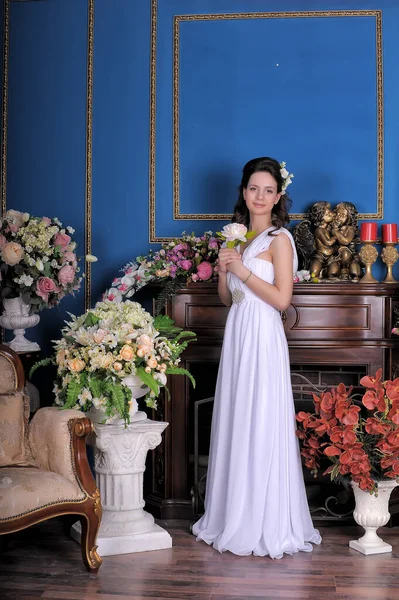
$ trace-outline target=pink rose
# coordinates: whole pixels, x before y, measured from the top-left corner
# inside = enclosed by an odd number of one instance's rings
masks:
[[[7,242],[2,248],[1,253],[3,260],[7,265],[12,266],[16,265],[22,260],[24,253],[23,249],[21,245],[15,242]]]
[[[61,250],[65,250],[70,242],[71,241],[71,237],[66,234],[59,233],[55,236],[54,241],[54,245],[56,246],[60,246]]]
[[[198,274],[194,273],[191,277],[192,281],[194,282],[198,281],[199,277]]]
[[[40,277],[37,282],[36,287],[36,294],[40,297],[47,303],[48,301],[48,297],[50,293],[57,293],[60,291],[53,280],[47,277]]]
[[[187,271],[191,269],[193,264],[191,260],[183,260],[180,265],[182,269],[186,270]]]
[[[6,238],[1,233],[0,235],[0,250],[2,249],[7,242]]]
[[[66,262],[77,263],[77,259],[76,254],[70,251],[65,251],[63,254],[63,262]]]
[[[200,263],[197,267],[197,273],[200,279],[200,280],[205,281],[210,279],[213,273],[213,269],[211,264],[210,263],[205,261],[205,262]]]
[[[48,227],[49,226],[51,225],[51,219],[47,217],[42,217],[42,219]]]
[[[217,249],[219,245],[218,244],[217,240],[214,238],[212,238],[209,240],[208,247],[212,249]]]
[[[75,269],[73,266],[69,265],[65,265],[59,270],[58,275],[58,279],[60,284],[64,287],[68,284],[72,283],[74,281],[75,275]]]

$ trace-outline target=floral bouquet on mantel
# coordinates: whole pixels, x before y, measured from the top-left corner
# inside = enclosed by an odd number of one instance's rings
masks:
[[[156,308],[158,314],[168,298],[174,296],[178,290],[192,282],[201,282],[212,281],[216,279],[218,270],[217,260],[221,241],[216,238],[210,230],[200,236],[183,233],[181,238],[176,238],[163,244],[160,249],[154,252],[150,251],[147,255],[137,257],[133,262],[129,262],[122,270],[124,275],[113,280],[112,287],[104,293],[103,300],[119,302],[126,298],[130,298],[140,289],[150,283],[161,283],[163,287],[157,299]]]
[[[301,411],[297,414],[298,428],[297,434],[301,444],[301,452],[305,464],[316,477],[320,466],[320,460],[324,455],[333,463],[323,474],[330,474],[331,479],[344,480],[351,480],[357,483],[362,490],[377,493],[379,480],[399,479],[399,378],[392,381],[382,381],[382,368],[373,377],[365,376],[359,381],[367,390],[362,397],[361,402],[357,403],[351,395],[352,388],[347,389],[343,383],[319,396],[313,393],[315,413]]]
[[[64,227],[57,218],[35,217],[28,214],[13,210],[8,210],[0,222],[0,249],[1,253],[0,276],[0,291],[2,300],[21,297],[23,302],[30,306],[32,313],[38,312],[45,308],[50,308],[58,304],[64,296],[79,289],[81,281],[79,275],[78,259],[75,253],[76,244],[71,237],[74,232],[72,227]]]
[[[63,408],[75,408],[86,412],[93,407],[104,412],[103,422],[111,423],[119,417],[129,424],[132,413],[132,386],[146,388],[135,397],[145,396],[146,405],[155,409],[161,389],[165,389],[168,398],[167,375],[187,375],[195,387],[195,382],[191,374],[179,366],[180,356],[190,341],[195,340],[195,333],[177,328],[169,317],[164,315],[154,318],[137,303],[127,300],[120,303],[106,301],[98,303],[95,308],[78,317],[71,315],[72,319],[62,331],[62,338],[55,342],[55,356],[40,361],[33,366],[30,375],[39,367],[51,364],[57,365],[57,378],[54,386],[55,404]]]
[[[126,264],[122,269],[123,275],[114,279],[110,288],[104,292],[102,299],[120,303],[123,299],[130,298],[143,287],[151,283],[158,283],[162,285],[162,289],[156,300],[156,315],[160,312],[167,300],[173,297],[179,289],[192,283],[200,282],[217,281],[218,273],[218,256],[221,245],[225,240],[227,247],[235,247],[251,239],[256,234],[248,231],[244,225],[233,223],[224,227],[222,231],[215,234],[211,231],[207,231],[200,236],[183,232],[182,237],[173,239],[163,244],[159,250],[138,257],[133,261]],[[311,277],[308,271],[298,271],[294,276],[294,282],[309,281]]]

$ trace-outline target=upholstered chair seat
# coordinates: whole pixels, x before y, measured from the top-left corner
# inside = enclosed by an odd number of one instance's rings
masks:
[[[3,468],[0,473],[0,512],[1,518],[13,519],[52,505],[60,503],[81,501],[86,498],[78,486],[59,474],[39,469],[23,468]]]
[[[80,519],[82,527],[82,555],[87,570],[96,573],[102,562],[96,550],[95,541],[100,524],[102,511],[99,493],[87,461],[85,439],[93,430],[92,422],[78,410],[63,410],[54,407],[40,408],[28,425],[29,412],[28,397],[24,392],[24,372],[18,356],[7,347],[0,346],[0,535],[17,531],[52,517],[71,514]]]

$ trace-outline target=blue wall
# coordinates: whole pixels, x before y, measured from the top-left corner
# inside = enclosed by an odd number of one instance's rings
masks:
[[[175,15],[229,14],[262,11],[319,11],[350,10],[382,10],[384,89],[384,222],[398,222],[399,148],[399,88],[397,79],[399,4],[388,0],[355,0],[351,2],[296,0],[158,0],[155,55],[151,55],[151,0],[94,0],[94,29],[92,121],[91,233],[85,208],[86,194],[88,13],[91,0],[50,0],[43,2],[10,3],[10,30],[7,177],[7,207],[42,215],[57,216],[65,224],[75,227],[79,255],[85,255],[85,234],[91,236],[91,250],[100,260],[92,266],[90,294],[93,304],[126,262],[147,251],[155,240],[189,231],[218,230],[224,222],[205,216],[231,212],[243,162],[257,155],[268,154],[286,161],[295,178],[292,189],[293,213],[300,213],[316,200],[353,201],[364,214],[377,212],[377,120],[375,20],[372,16],[220,19],[181,19],[179,26],[179,85],[174,90],[173,47]],[[41,343],[56,338],[68,311],[80,314],[85,308],[84,288],[75,298],[66,298],[57,309],[42,312],[37,332]],[[151,65],[153,69],[155,97],[154,140],[150,139]],[[150,194],[150,165],[154,165],[154,195]],[[179,132],[174,139],[173,109],[178,117]],[[150,195],[156,213],[151,224],[149,219]],[[177,138],[179,154],[178,172],[174,162]],[[155,164],[149,161],[152,148]]]

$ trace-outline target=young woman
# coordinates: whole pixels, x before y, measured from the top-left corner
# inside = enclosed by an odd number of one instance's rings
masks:
[[[222,302],[231,307],[227,320],[215,396],[204,516],[193,526],[193,534],[221,552],[228,550],[238,555],[257,555],[277,558],[300,551],[312,551],[312,543],[320,544],[321,539],[311,520],[304,485],[296,428],[287,343],[279,311],[286,309],[290,305],[297,262],[295,247],[291,235],[283,226],[288,222],[287,203],[288,199],[279,163],[273,159],[266,157],[250,160],[244,168],[233,220],[244,224],[257,235],[248,243],[238,249],[222,248],[219,255],[220,267],[218,290]]]

